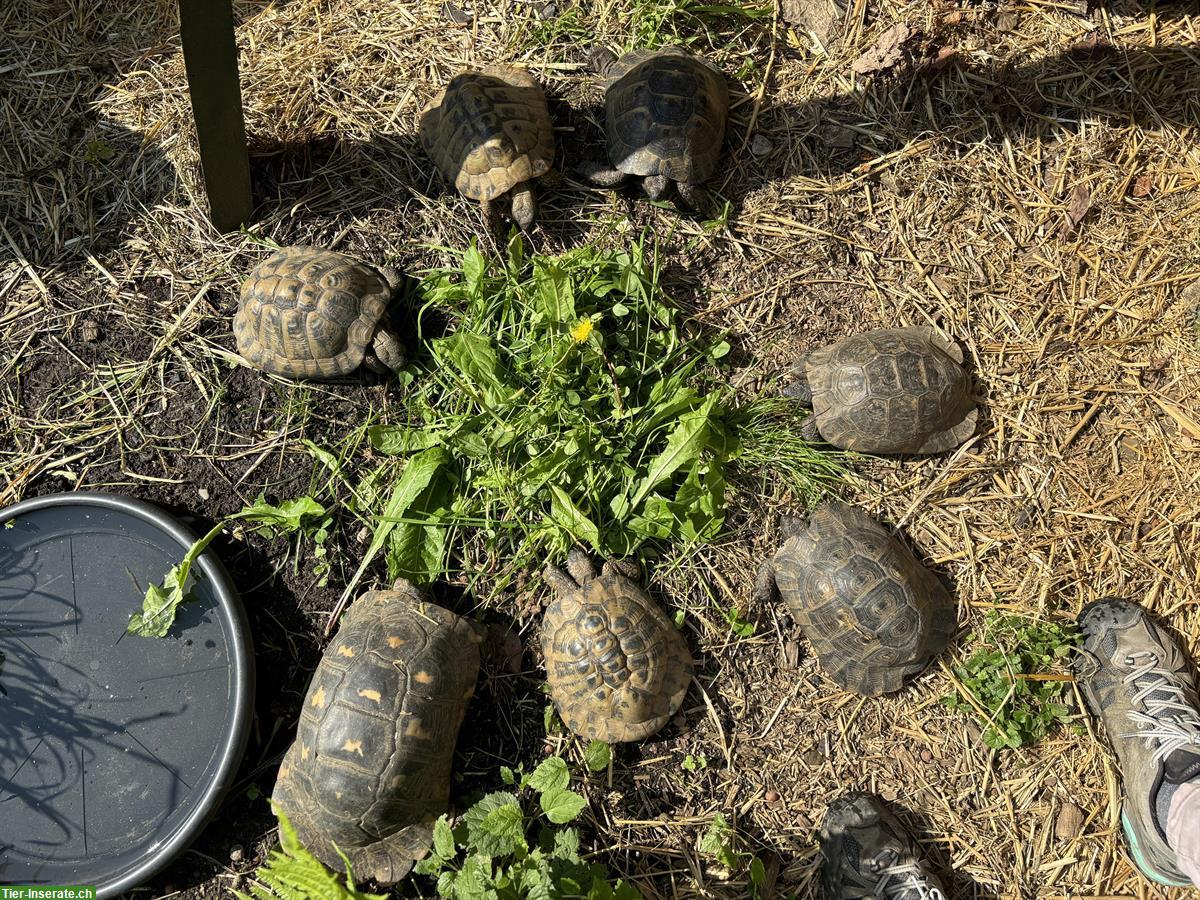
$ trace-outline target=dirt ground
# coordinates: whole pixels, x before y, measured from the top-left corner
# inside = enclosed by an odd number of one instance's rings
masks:
[[[798,511],[782,487],[743,488],[726,536],[649,577],[665,602],[685,610],[699,677],[678,719],[655,739],[619,750],[610,782],[588,781],[587,841],[601,858],[651,897],[749,897],[746,872],[723,873],[697,851],[698,837],[720,811],[767,864],[775,896],[817,896],[815,827],[830,799],[850,787],[882,792],[919,834],[955,897],[1186,897],[1140,878],[1122,845],[1115,760],[1085,720],[1024,751],[990,752],[973,722],[939,704],[987,609],[1067,621],[1088,601],[1114,593],[1139,600],[1169,623],[1193,653],[1200,643],[1196,556],[1200,543],[1200,310],[1190,286],[1200,278],[1200,23],[1193,4],[1011,0],[791,0],[758,16],[721,14],[687,0],[476,2],[452,11],[427,0],[284,0],[235,3],[258,212],[247,233],[219,236],[207,224],[172,2],[17,0],[0,13],[0,505],[67,488],[120,491],[158,503],[204,527],[264,493],[282,500],[308,491],[312,465],[300,442],[335,443],[350,424],[401,402],[381,383],[294,385],[238,366],[229,326],[240,280],[271,241],[318,244],[416,272],[485,233],[477,207],[443,185],[415,141],[418,113],[460,67],[506,59],[524,63],[545,83],[560,132],[563,184],[543,191],[533,245],[548,253],[590,240],[616,244],[645,227],[661,236],[671,265],[670,292],[703,326],[730,331],[747,391],[767,386],[805,348],[865,327],[934,323],[965,346],[986,403],[978,436],[952,455],[920,461],[863,460],[842,494],[898,526],[956,590],[961,628],[953,647],[900,694],[867,702],[825,679],[786,613],[750,602],[752,573],[777,540],[777,513]],[[325,617],[363,551],[354,534],[341,533],[326,587],[282,539],[227,535],[216,546],[241,587],[254,630],[260,675],[254,732],[236,788],[196,846],[138,896],[215,897],[244,882],[274,841],[267,799],[321,643]],[[679,37],[723,67],[735,92],[724,166],[709,186],[724,217],[683,217],[626,193],[586,188],[569,169],[596,144],[599,89],[584,63],[593,42],[624,50],[654,35]],[[498,785],[497,768],[544,754],[542,675],[529,615],[513,608],[491,616],[514,623],[528,650],[515,666],[488,661],[454,762],[460,788]],[[1087,813],[1076,837],[1056,836],[1056,814],[1070,800]],[[753,638],[735,638],[720,613],[735,605],[757,626]],[[686,772],[687,754],[708,764]]]

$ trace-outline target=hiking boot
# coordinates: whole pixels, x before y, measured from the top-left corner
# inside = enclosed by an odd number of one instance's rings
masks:
[[[888,900],[944,900],[944,891],[939,881],[928,869],[915,840],[877,796],[868,793],[852,792],[839,797],[831,804],[822,823],[820,834],[822,880],[827,900],[860,900],[864,898],[884,898]]]
[[[1085,641],[1073,664],[1077,679],[1091,713],[1102,720],[1118,759],[1125,792],[1121,821],[1136,865],[1147,877],[1167,886],[1188,886],[1192,883],[1179,869],[1165,832],[1170,797],[1178,785],[1200,777],[1200,699],[1181,649],[1138,605],[1118,598],[1106,598],[1086,605],[1079,615],[1078,625]]]

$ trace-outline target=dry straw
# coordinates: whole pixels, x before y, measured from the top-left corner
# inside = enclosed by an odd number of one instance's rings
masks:
[[[1196,552],[1200,542],[1200,377],[1195,306],[1183,289],[1200,275],[1200,20],[1177,5],[1150,15],[1119,2],[1082,16],[1076,2],[968,3],[853,0],[819,36],[780,17],[712,21],[666,15],[733,76],[732,163],[714,187],[733,203],[729,221],[710,227],[567,180],[543,196],[539,247],[552,250],[595,236],[623,214],[663,234],[676,291],[704,326],[731,329],[745,356],[740,385],[773,385],[781,368],[806,347],[868,325],[934,324],[966,346],[985,398],[986,423],[978,439],[954,456],[913,463],[867,462],[846,495],[896,523],[956,587],[964,634],[994,606],[1030,617],[1068,619],[1085,602],[1110,593],[1135,598],[1169,622],[1192,649],[1200,645]],[[295,389],[233,367],[228,323],[239,279],[269,241],[317,243],[414,268],[441,258],[428,245],[460,246],[482,230],[476,205],[446,190],[412,137],[421,107],[459,66],[502,59],[526,63],[548,85],[566,153],[583,154],[594,143],[597,88],[583,68],[588,36],[625,47],[659,0],[581,4],[474,3],[468,25],[453,24],[432,2],[304,0],[238,4],[246,112],[262,206],[252,235],[215,236],[204,219],[172,4],[24,1],[0,9],[0,448],[0,502],[64,486],[119,487],[197,507],[197,482],[218,490],[228,511],[285,472],[301,438],[391,401],[377,388]],[[746,871],[724,878],[697,852],[698,836],[719,811],[740,830],[783,896],[815,892],[814,828],[832,795],[855,786],[895,798],[960,897],[1168,896],[1136,874],[1119,838],[1117,770],[1093,729],[1062,731],[1033,749],[997,754],[983,747],[977,728],[937,702],[953,685],[948,666],[971,649],[966,638],[901,695],[869,703],[837,691],[812,663],[802,639],[778,609],[747,608],[753,568],[775,541],[774,510],[793,511],[793,497],[747,490],[730,536],[653,576],[686,610],[701,667],[682,735],[621,756],[610,789],[592,798],[596,848],[650,897],[747,897]],[[895,70],[855,76],[851,64],[898,21],[912,31]],[[1056,815],[1068,800],[1085,812],[1078,837],[1055,836]],[[755,638],[735,640],[720,612],[734,606],[759,624]],[[707,769],[684,771],[683,754],[707,757]]]

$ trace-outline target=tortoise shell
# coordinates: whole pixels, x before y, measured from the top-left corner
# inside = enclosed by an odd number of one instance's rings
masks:
[[[695,184],[705,181],[715,172],[721,152],[729,107],[729,94],[723,74],[709,63],[675,46],[656,50],[635,50],[621,57],[608,69],[605,94],[606,136],[610,164],[629,175],[646,176],[665,175],[674,181]]]
[[[870,453],[935,454],[955,448],[975,432],[978,415],[960,348],[928,327],[871,330],[815,351],[804,360],[804,372],[811,392],[814,418],[822,439],[840,448]]]
[[[289,817],[303,845],[329,866],[341,866],[334,844],[349,856],[354,873],[386,884],[401,879],[431,845],[433,822],[448,809],[452,757],[458,732],[474,689],[479,663],[480,629],[471,622],[424,600],[412,585],[398,581],[396,590],[368,592],[351,606],[317,668],[305,698],[295,740],[283,758],[273,796],[280,810]]]
[[[243,283],[233,327],[239,353],[250,363],[266,371],[290,378],[334,378],[358,369],[384,321],[396,284],[382,271],[343,254],[313,246],[294,246],[279,250],[257,265]]]
[[[913,556],[901,540],[862,511],[841,503],[825,503],[814,511],[806,524],[786,540],[773,559],[775,583],[790,610],[814,648],[825,671],[842,687],[871,697],[900,689],[904,678],[921,670],[948,642],[956,627],[953,601],[939,580]]]
[[[583,738],[611,743],[640,740],[654,734],[677,712],[684,699],[693,669],[693,662],[685,640],[641,586],[608,562],[599,576],[578,556],[568,562],[575,580],[555,569],[547,569],[547,576],[559,594],[547,608],[542,624],[541,641],[551,697],[565,725]]]
[[[525,69],[497,65],[455,76],[424,111],[420,124],[420,137],[426,152],[444,177],[468,198],[489,201],[506,193],[519,184],[540,177],[550,170],[554,156],[553,128],[543,90]]]

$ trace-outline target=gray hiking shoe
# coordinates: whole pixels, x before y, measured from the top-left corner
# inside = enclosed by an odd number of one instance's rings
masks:
[[[1125,796],[1121,818],[1135,864],[1148,877],[1167,886],[1187,886],[1192,883],[1179,869],[1165,832],[1166,814],[1174,787],[1200,777],[1200,699],[1181,649],[1138,605],[1118,598],[1108,598],[1086,605],[1077,620],[1085,642],[1073,664],[1079,684],[1091,712],[1102,720],[1119,761]]]
[[[820,830],[821,872],[826,897],[830,900],[861,900],[865,898],[883,898],[887,900],[944,900],[944,891],[940,882],[929,870],[913,837],[877,796],[868,793],[850,792],[836,799],[829,807]]]

